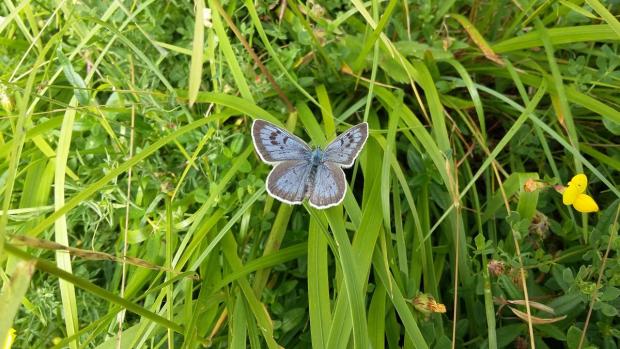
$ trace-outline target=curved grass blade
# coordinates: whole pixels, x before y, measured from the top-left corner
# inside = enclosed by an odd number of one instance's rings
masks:
[[[192,45],[192,50],[190,67],[188,88],[189,102],[190,107],[194,104],[202,81],[202,69],[204,45],[204,31],[203,14],[205,6],[204,4],[204,0],[196,0],[195,5],[194,35]]]
[[[550,40],[553,45],[558,45],[581,42],[597,42],[618,40],[618,35],[609,25],[605,24],[599,25],[586,25],[569,27],[555,28],[548,29],[548,33]],[[496,53],[503,53],[543,46],[542,40],[538,31],[533,31],[526,34],[505,40],[493,45],[492,48]]]
[[[36,263],[36,269],[56,276],[69,282],[74,285],[87,291],[112,303],[119,305],[129,311],[144,317],[166,328],[170,328],[179,333],[183,333],[183,328],[178,324],[170,321],[165,318],[154,313],[134,303],[120,297],[98,286],[72,274],[66,272],[58,268],[48,261],[37,258],[7,243],[4,248],[8,253],[12,254],[22,259]]]

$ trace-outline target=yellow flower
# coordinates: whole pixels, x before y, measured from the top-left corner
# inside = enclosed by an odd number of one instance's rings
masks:
[[[566,205],[571,205],[578,211],[583,213],[598,212],[599,208],[593,198],[585,193],[588,181],[586,175],[582,174],[576,174],[568,184],[563,193],[563,203]]]
[[[14,341],[15,337],[15,332],[16,332],[14,328],[10,328],[6,338],[4,342],[3,349],[10,349]]]

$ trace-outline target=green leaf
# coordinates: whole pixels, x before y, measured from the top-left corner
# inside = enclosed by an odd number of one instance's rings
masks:
[[[486,247],[484,234],[477,234],[475,238],[475,245],[477,250],[480,251],[484,250]]]
[[[616,287],[610,286],[606,286],[600,295],[600,300],[603,301],[612,301],[620,297],[620,289]]]
[[[74,89],[74,94],[77,100],[80,104],[84,106],[89,105],[90,99],[88,94],[86,85],[84,81],[80,75],[76,72],[71,62],[64,54],[62,50],[62,46],[59,45],[56,51],[58,60],[62,67],[62,69],[66,78],[73,87]]]
[[[599,307],[599,308],[604,315],[608,317],[613,317],[617,316],[619,312],[617,308],[614,306],[610,304],[606,303],[598,303]]]
[[[607,118],[603,118],[603,124],[607,130],[608,130],[613,134],[617,136],[620,136],[620,122],[617,122],[613,120]]]
[[[582,330],[578,328],[575,326],[570,326],[568,330],[566,335],[568,347],[570,349],[576,349],[579,347],[579,343],[582,331]]]
[[[524,333],[526,326],[521,324],[515,324],[511,325],[507,325],[497,329],[498,347],[502,348],[506,347],[515,340],[517,336]]]

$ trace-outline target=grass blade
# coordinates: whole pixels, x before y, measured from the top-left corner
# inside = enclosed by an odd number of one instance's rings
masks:
[[[204,0],[195,0],[195,10],[194,33],[192,45],[192,50],[190,67],[188,88],[189,104],[190,108],[195,103],[200,87],[202,80],[202,69],[204,46],[204,28],[203,17],[205,7]]]
[[[31,277],[35,268],[35,263],[31,261],[23,261],[17,263],[12,273],[11,280],[3,285],[2,291],[0,294],[0,310],[3,314],[0,318],[0,339],[2,339],[2,344],[9,335],[9,331],[13,323],[14,318],[17,313],[28,288],[30,284]]]
[[[616,18],[600,1],[596,0],[586,0],[586,3],[592,7],[605,21],[612,29],[616,34],[618,39],[620,39],[620,22]]]
[[[327,221],[317,222],[320,216],[319,214],[311,218],[309,227],[308,248],[307,252],[308,260],[308,303],[312,341],[317,347],[326,347],[331,325],[331,318],[329,286],[327,243],[324,233],[319,227],[319,225],[327,226]]]
[[[339,248],[340,263],[343,271],[343,275],[345,286],[345,292],[349,303],[353,326],[353,346],[361,348],[365,348],[369,347],[369,342],[364,301],[365,297],[360,285],[361,270],[358,270],[359,266],[355,261],[351,244],[346,233],[342,216],[339,214],[340,208],[332,208],[327,210],[325,214],[330,225],[336,243]]]
[[[129,311],[142,316],[164,327],[173,329],[179,333],[183,332],[183,327],[144,308],[118,296],[94,284],[58,268],[53,264],[45,260],[39,259],[9,244],[5,244],[7,252],[20,258],[27,261],[32,261],[36,263],[36,269],[56,276],[70,283],[110,302],[121,306]]]
[[[587,25],[557,28],[553,28],[547,29],[551,44],[558,45],[582,42],[605,41],[617,40],[617,34],[608,24],[602,24],[598,25]],[[539,31],[535,31],[502,41],[492,46],[493,50],[499,54],[542,46],[543,44]]]
[[[77,98],[70,101],[70,107],[65,113],[63,122],[60,133],[56,154],[54,189],[54,206],[57,213],[65,204],[65,170],[69,154],[73,128],[76,112]],[[66,329],[69,336],[73,335],[79,328],[77,305],[74,286],[73,284],[64,280],[59,280]],[[55,242],[66,246],[70,246],[68,237],[66,216],[62,214],[54,221],[55,229]],[[58,267],[62,270],[68,273],[72,273],[71,258],[68,252],[64,251],[56,251],[56,262]],[[68,344],[73,349],[77,349],[80,343],[76,340]]]

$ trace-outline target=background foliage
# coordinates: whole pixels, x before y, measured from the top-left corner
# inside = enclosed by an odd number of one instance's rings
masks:
[[[618,2],[593,0],[391,1],[195,1],[93,2],[4,0],[0,5],[0,164],[2,280],[0,339],[11,326],[17,331],[14,347],[114,348],[122,331],[121,348],[198,347],[371,347],[378,348],[619,347],[620,261],[618,254],[620,87]],[[372,134],[355,167],[347,172],[350,188],[343,205],[323,211],[281,204],[268,196],[263,183],[270,169],[254,153],[248,129],[254,117],[280,123],[321,147],[352,124],[368,120]],[[582,171],[590,180],[588,190],[602,211],[584,215],[565,205],[554,188]],[[447,306],[447,313],[430,313],[427,295]],[[123,254],[135,258],[122,264]]]

